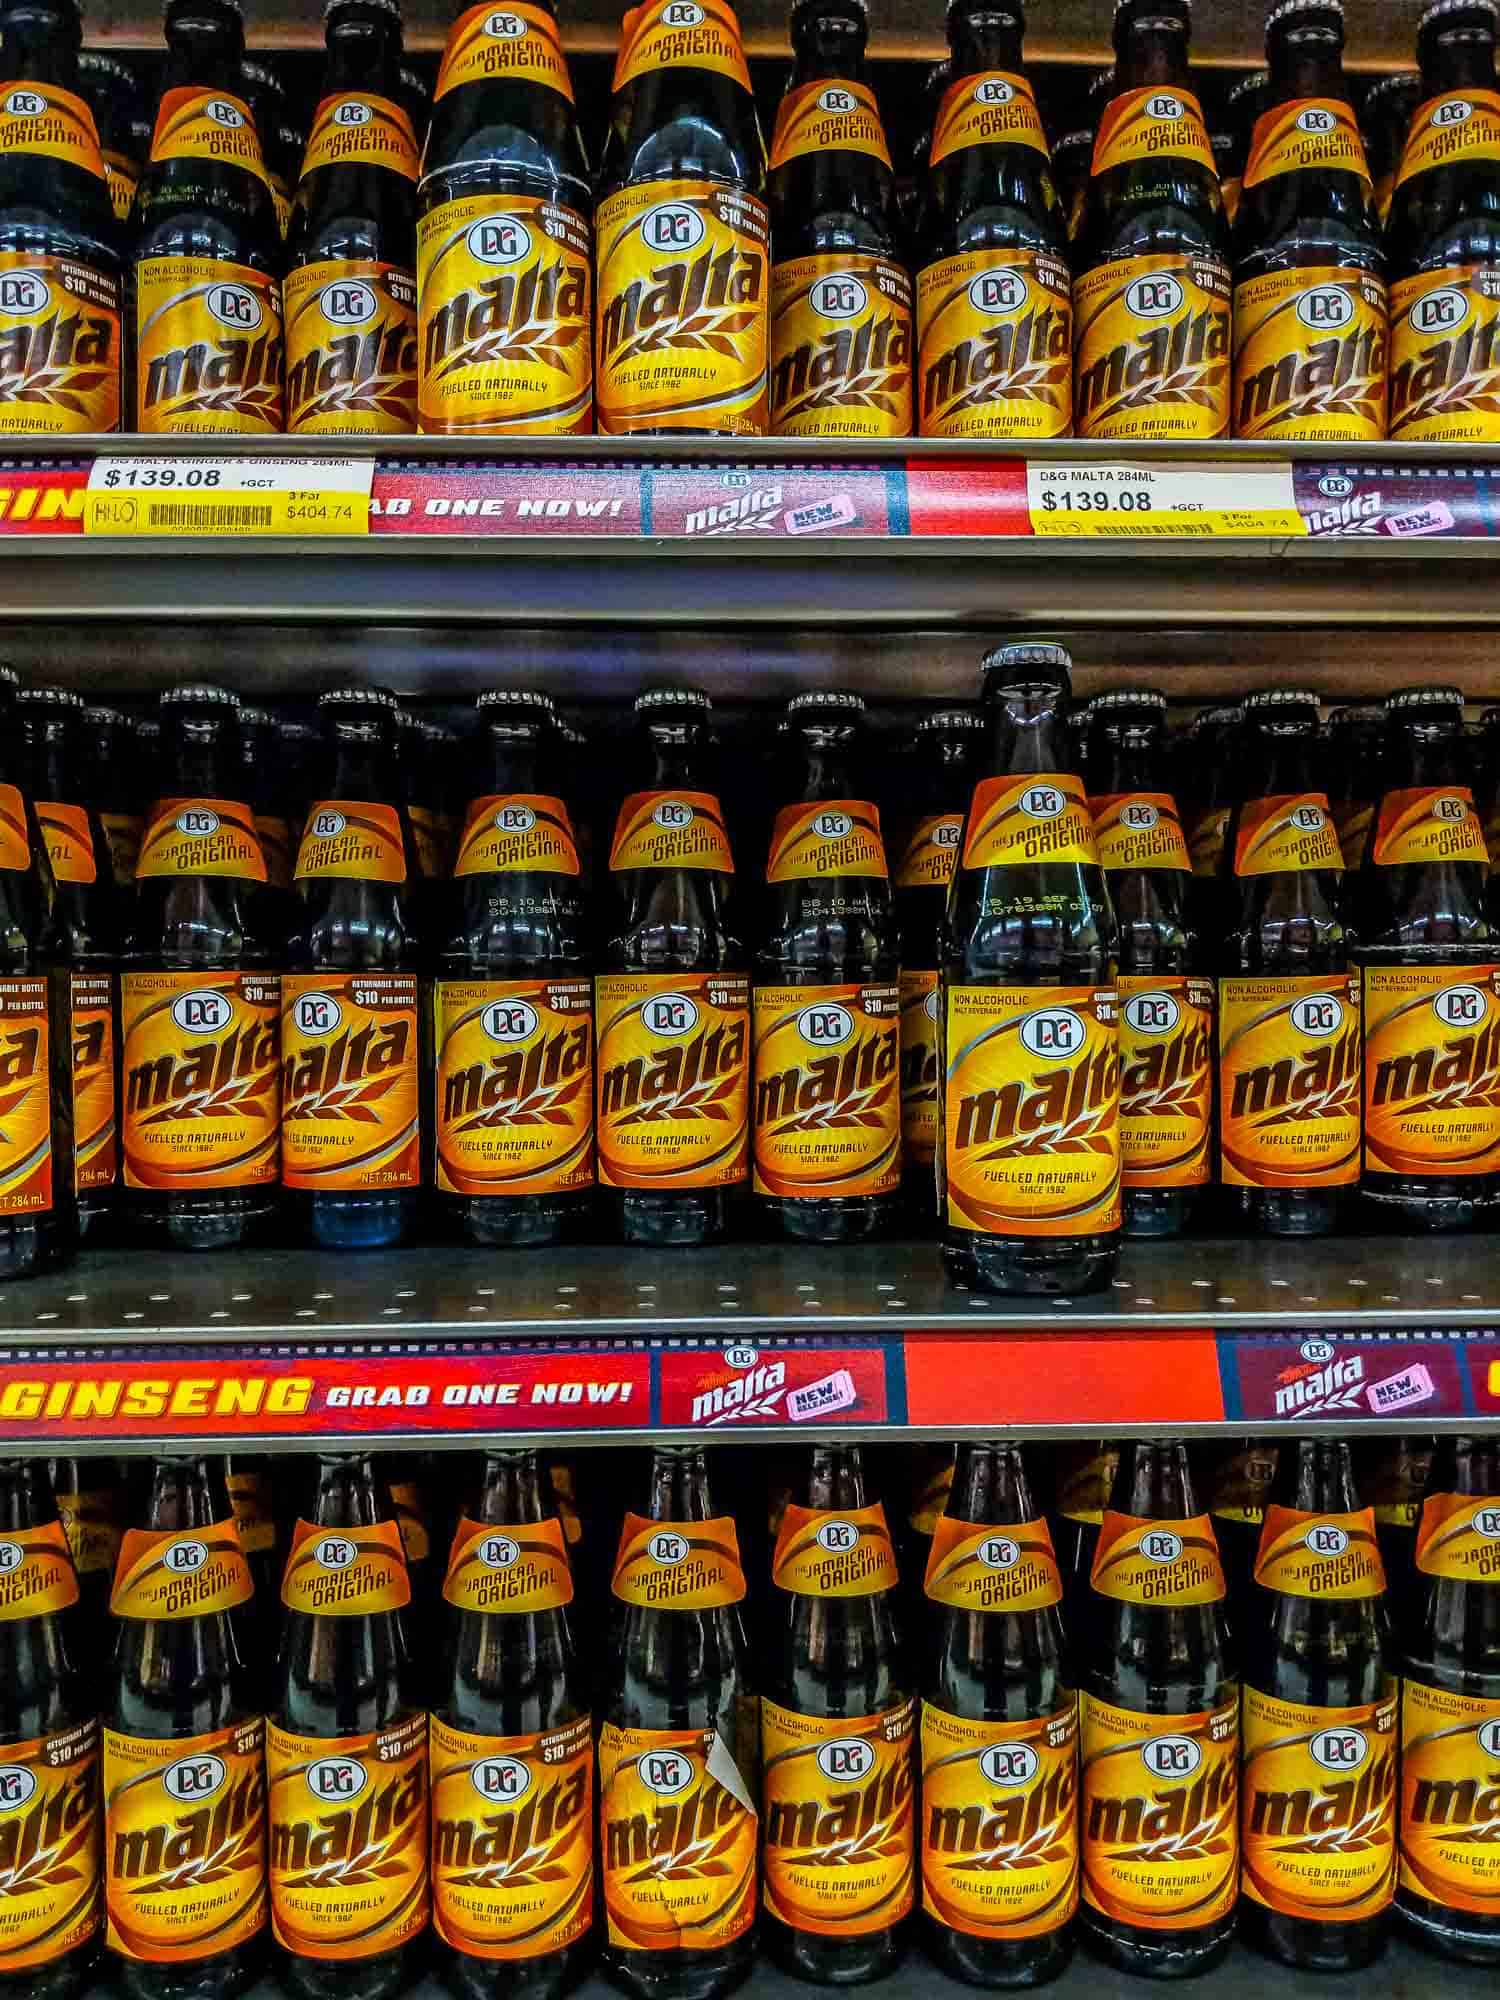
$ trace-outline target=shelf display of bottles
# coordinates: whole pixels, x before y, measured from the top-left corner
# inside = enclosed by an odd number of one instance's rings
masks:
[[[1379,82],[1361,128],[1344,66],[1341,0],[1278,0],[1266,17],[1267,70],[1226,94],[1223,120],[1207,118],[1189,59],[1189,0],[1120,0],[1109,81],[1069,95],[1047,125],[1023,57],[1024,10],[948,9],[949,55],[919,95],[919,131],[893,151],[868,65],[864,0],[795,0],[789,24],[794,57],[766,144],[734,8],[723,0],[678,18],[679,0],[650,0],[623,18],[608,114],[582,110],[551,5],[459,10],[429,100],[403,64],[399,0],[344,0],[327,10],[322,81],[304,142],[275,67],[247,57],[240,0],[166,9],[166,72],[150,135],[132,69],[113,54],[83,53],[76,0],[17,1],[3,19],[10,65],[0,116],[0,236],[9,269],[0,304],[0,423],[13,434],[558,436],[607,435],[1166,439],[1493,442],[1498,436],[1490,215],[1500,156],[1491,0],[1434,0],[1417,31],[1418,76]]]

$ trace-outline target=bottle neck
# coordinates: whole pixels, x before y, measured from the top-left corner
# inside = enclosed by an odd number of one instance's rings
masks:
[[[1468,1497],[1500,1499],[1500,1436],[1493,1434],[1458,1436],[1440,1443],[1431,1470],[1429,1489],[1434,1492],[1451,1491]]]
[[[855,731],[846,724],[832,727],[803,727],[800,733],[802,737],[802,797],[808,800],[856,795],[855,758]]]
[[[535,1451],[497,1451],[486,1456],[480,1493],[474,1518],[483,1524],[497,1526],[538,1524],[544,1517],[538,1463]]]
[[[1117,52],[1116,94],[1157,85],[1170,85],[1187,89],[1189,82],[1187,32],[1179,22],[1151,21],[1137,23],[1127,34]]]
[[[3,62],[5,78],[55,84],[76,90],[78,82],[78,51],[81,41],[81,19],[76,10],[67,7],[39,6],[18,8],[0,14],[0,37],[3,41]]]
[[[350,1528],[376,1526],[385,1516],[377,1491],[372,1460],[365,1454],[336,1456],[319,1454],[318,1483],[312,1518],[313,1525]]]
[[[949,35],[953,77],[960,77],[995,69],[1018,75],[1022,72],[1022,30],[1013,17],[986,11],[975,11],[958,14],[950,24]]]
[[[1491,91],[1496,88],[1495,47],[1493,36],[1478,30],[1456,32],[1440,38],[1423,65],[1423,89],[1426,96],[1438,96],[1457,91]],[[1396,144],[1404,139],[1404,130]]]
[[[1468,747],[1458,723],[1407,725],[1392,731],[1389,743],[1387,789],[1438,787],[1462,784],[1468,781]]]
[[[1282,101],[1297,98],[1347,98],[1342,65],[1342,41],[1330,30],[1309,28],[1279,39],[1269,58],[1273,99]]]
[[[349,11],[336,14],[328,23],[326,38],[327,59],[325,85],[325,95],[363,89],[390,96],[397,87],[403,45],[400,26],[393,16]]]
[[[653,1454],[649,1484],[648,1517],[655,1520],[674,1521],[708,1520],[713,1518],[704,1455],[699,1447],[657,1447]]]
[[[45,1464],[39,1460],[3,1459],[0,1463],[0,1534],[16,1532],[43,1525],[58,1518],[58,1511],[47,1476]]]
[[[156,1531],[178,1531],[209,1528],[228,1517],[229,1505],[221,1474],[213,1476],[205,1459],[188,1457],[162,1457],[154,1460],[145,1526]]]
[[[23,736],[29,792],[33,798],[68,803],[77,803],[80,789],[69,777],[69,751],[67,726],[61,716],[54,715],[44,719],[38,717],[23,726]]]
[[[991,696],[991,772],[996,775],[1006,774],[1053,773],[1071,769],[1071,754],[1067,744],[1059,692],[1054,686],[1001,688]]]
[[[171,785],[171,796],[238,799],[245,788],[245,773],[239,747],[230,734],[232,722],[218,714],[181,717],[172,730],[163,766]]]
[[[339,721],[328,744],[329,797],[391,803],[398,797],[397,778],[389,734],[381,721]]]
[[[1321,790],[1321,772],[1313,768],[1318,746],[1315,725],[1300,724],[1261,727],[1254,732],[1256,750],[1252,781],[1245,795],[1250,798],[1288,796],[1309,790]]]
[[[794,81],[799,84],[825,79],[864,80],[867,32],[864,26],[847,15],[818,17],[799,27],[794,37],[795,72]]]
[[[704,780],[706,742],[704,725],[695,720],[688,722],[653,722],[648,729],[651,766],[651,776],[648,789],[657,790],[679,787],[700,790],[709,789]]]
[[[486,791],[492,796],[544,791],[539,772],[542,759],[541,724],[527,723],[490,724],[486,732],[488,740],[485,777]]]
[[[194,14],[175,19],[167,28],[168,51],[167,88],[191,86],[219,90],[243,100],[244,85],[238,69],[244,53],[243,26],[237,14]]]
[[[1199,1512],[1185,1444],[1177,1440],[1147,1440],[1130,1443],[1122,1451],[1110,1503],[1113,1510],[1141,1518],[1184,1519]]]
[[[854,1445],[816,1445],[811,1448],[806,1487],[808,1507],[822,1509],[862,1508],[866,1503],[864,1478],[860,1448]]]
[[[1096,797],[1136,792],[1159,792],[1165,790],[1163,746],[1160,726],[1152,724],[1128,725],[1103,730],[1103,745],[1095,763],[1097,782],[1091,772],[1089,790]]]
[[[1281,1447],[1273,1496],[1278,1504],[1304,1512],[1339,1513],[1356,1512],[1359,1506],[1348,1445],[1337,1439],[1300,1438],[1294,1445]]]
[[[1027,1478],[1020,1446],[1011,1442],[961,1442],[957,1449],[952,1487],[945,1511],[952,1518],[980,1525],[999,1526],[1020,1524],[1036,1519],[1037,1513]]]

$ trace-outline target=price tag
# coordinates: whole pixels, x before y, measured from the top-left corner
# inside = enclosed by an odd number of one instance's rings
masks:
[[[105,455],[93,462],[85,497],[84,534],[119,536],[284,535],[367,535],[374,460],[351,461],[334,458],[182,456],[122,457]]]
[[[1091,464],[1027,464],[1028,505],[1033,532],[1038,535],[1132,539],[1304,535],[1307,527],[1295,503],[1291,463],[1200,464],[1132,463],[1122,461]]]

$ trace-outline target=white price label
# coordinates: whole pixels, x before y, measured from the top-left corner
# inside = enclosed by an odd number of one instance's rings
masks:
[[[1027,464],[1028,505],[1033,532],[1039,535],[1091,536],[1127,539],[1303,535],[1307,527],[1295,504],[1293,472],[1290,462],[1184,465],[1120,462],[1085,464]]]
[[[374,460],[177,455],[146,457],[100,456],[91,468],[85,499],[85,534],[161,536],[219,534],[367,534]]]

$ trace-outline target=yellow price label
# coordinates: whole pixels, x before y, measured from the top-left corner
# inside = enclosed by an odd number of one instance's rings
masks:
[[[92,466],[84,504],[85,535],[164,537],[217,535],[367,535],[374,462],[300,458],[180,457],[102,457]]]
[[[1216,537],[1278,537],[1306,535],[1306,524],[1295,503],[1291,463],[1194,466],[1119,462],[1078,464],[1027,463],[1028,505],[1033,533],[1040,536],[1092,537],[1135,540]]]

